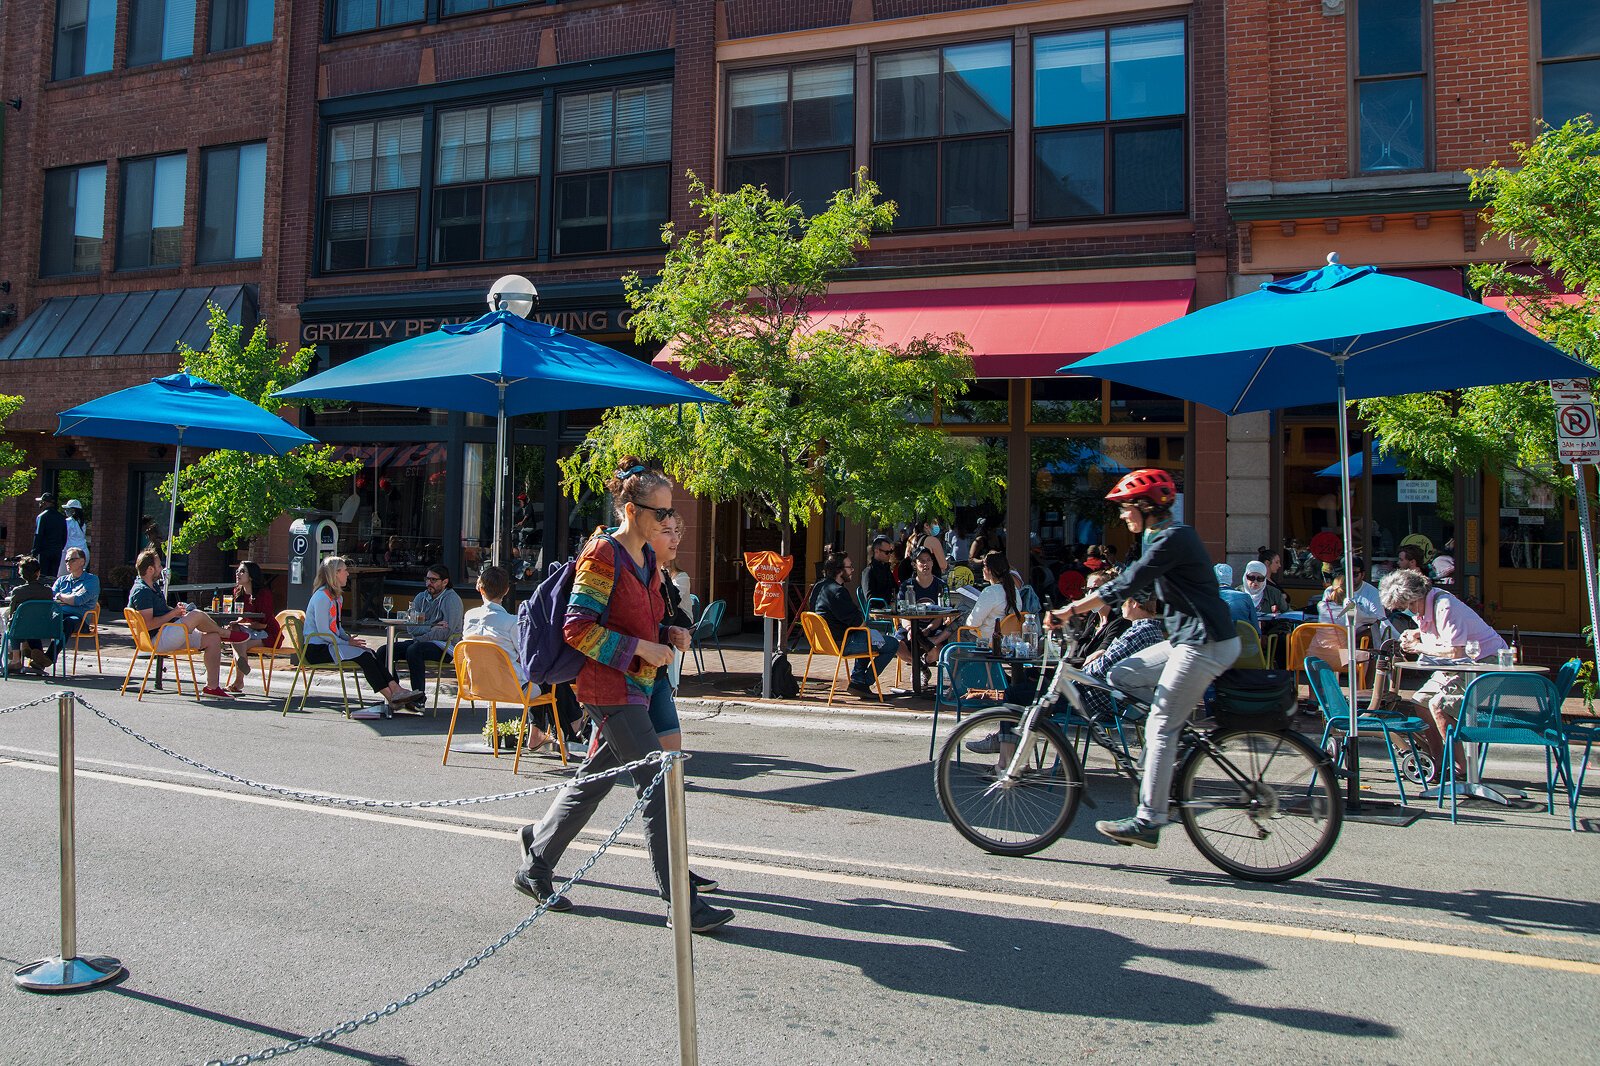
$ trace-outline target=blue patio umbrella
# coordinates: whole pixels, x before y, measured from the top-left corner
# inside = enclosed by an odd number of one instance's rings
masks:
[[[317,443],[315,439],[269,411],[206,380],[180,372],[101,397],[59,414],[56,435],[77,436],[175,445],[173,489],[170,503],[166,559],[171,559],[177,497],[177,478],[184,445],[281,455],[298,446]]]
[[[1373,476],[1404,476],[1405,470],[1394,453],[1380,454],[1380,439],[1374,438],[1369,449],[1374,459],[1372,470]],[[1349,474],[1351,478],[1361,477],[1364,473],[1365,464],[1363,453],[1356,452],[1349,455]],[[1315,472],[1317,477],[1340,477],[1342,464],[1337,462]]]
[[[1060,370],[1134,385],[1201,403],[1229,414],[1335,402],[1340,413],[1352,399],[1536,380],[1593,377],[1597,369],[1562,353],[1515,323],[1503,312],[1419,282],[1382,274],[1372,266],[1346,267],[1332,254],[1323,268],[1262,285],[1257,291],[1205,308],[1124,341]],[[1340,463],[1345,545],[1352,543],[1350,464]],[[1359,771],[1352,742],[1349,788],[1352,807],[1358,805]],[[1337,417],[1340,456],[1350,455],[1346,419]],[[1346,551],[1346,588],[1354,587],[1350,552]],[[1350,706],[1357,706],[1355,670],[1350,671]],[[1349,626],[1349,659],[1354,663],[1356,635]]]
[[[1078,475],[1093,470],[1107,475],[1120,476],[1131,472],[1128,467],[1097,449],[1083,446],[1073,454],[1045,465],[1043,469],[1052,474]]]
[[[495,488],[494,561],[499,563],[503,547],[502,529],[507,417],[519,414],[617,406],[728,402],[722,398],[627,355],[545,324],[527,321],[510,311],[497,309],[470,323],[443,326],[440,330],[388,346],[300,382],[276,395],[384,402],[478,413],[497,417],[497,447],[502,469]]]

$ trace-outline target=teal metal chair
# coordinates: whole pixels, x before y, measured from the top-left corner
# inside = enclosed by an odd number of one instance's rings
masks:
[[[1561,704],[1555,684],[1547,677],[1530,673],[1490,673],[1477,676],[1467,685],[1457,720],[1446,737],[1444,782],[1453,780],[1455,744],[1460,743],[1525,745],[1545,748],[1546,761],[1547,811],[1554,814],[1555,782],[1558,773],[1569,792],[1569,827],[1575,832],[1578,788],[1571,774],[1569,739],[1561,717]],[[1450,793],[1452,823],[1458,819],[1456,789],[1441,789],[1440,806],[1444,790]]]
[[[1581,661],[1575,657],[1563,664],[1552,680],[1558,708],[1570,694],[1581,666]],[[1489,724],[1506,724],[1507,719],[1516,717],[1515,707],[1492,708]],[[1481,775],[1486,764],[1488,749],[1486,745],[1481,747],[1479,752],[1478,773]],[[1573,734],[1572,723],[1566,723],[1570,743]],[[1580,772],[1580,789],[1582,776]]]
[[[997,664],[989,661],[965,658],[964,654],[972,655],[981,654],[985,649],[975,642],[948,642],[940,650],[937,667],[932,728],[930,739],[929,759],[933,760],[939,716],[943,708],[954,710],[957,725],[965,712],[996,705],[1003,701],[992,696],[993,690],[1005,688],[1005,679]],[[984,693],[980,697],[969,697],[968,693],[976,690]]]
[[[56,614],[52,600],[33,600],[22,603],[11,609],[4,635],[0,640],[0,678],[9,678],[9,663],[11,652],[20,650],[20,645],[25,641],[38,644],[45,648],[49,647],[52,641],[64,642],[62,619]],[[58,654],[51,668],[53,674],[61,676],[63,655]]]
[[[1330,739],[1336,731],[1340,735],[1330,753],[1337,764],[1351,728],[1351,714],[1346,694],[1339,677],[1325,661],[1309,655],[1303,662],[1311,688],[1326,722],[1319,746],[1328,751]],[[1355,725],[1362,735],[1381,737],[1385,745],[1403,805],[1407,800],[1403,776],[1394,742],[1395,734],[1405,736],[1413,760],[1420,766],[1422,761],[1416,738],[1427,731],[1428,725],[1419,717],[1363,713],[1355,715]]]
[[[726,601],[719,599],[709,603],[696,621],[691,633],[691,652],[694,656],[698,674],[704,674],[704,649],[709,645],[716,648],[724,677],[727,672],[718,632],[726,610]]]

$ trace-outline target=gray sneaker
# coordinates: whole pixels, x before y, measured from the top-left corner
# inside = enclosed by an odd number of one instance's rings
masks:
[[[1160,827],[1143,821],[1135,817],[1121,819],[1096,821],[1095,828],[1098,832],[1122,845],[1135,845],[1151,849],[1158,847]]]
[[[968,741],[964,745],[967,750],[975,754],[990,755],[1000,754],[1002,737],[1006,735],[1005,731],[997,731],[988,736],[980,739]]]

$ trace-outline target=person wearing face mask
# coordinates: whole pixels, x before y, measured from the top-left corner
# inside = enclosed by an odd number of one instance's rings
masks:
[[[1164,608],[1166,639],[1125,658],[1110,669],[1106,679],[1116,689],[1147,698],[1150,706],[1138,809],[1132,817],[1096,822],[1095,830],[1120,844],[1156,848],[1161,827],[1168,819],[1169,796],[1181,729],[1200,703],[1207,686],[1235,662],[1241,646],[1231,616],[1220,595],[1212,562],[1196,530],[1175,520],[1172,510],[1178,492],[1170,474],[1158,468],[1145,468],[1126,474],[1105,498],[1119,506],[1120,516],[1141,547],[1140,555],[1122,574],[1090,594],[1049,615],[1052,627],[1071,617],[1156,593]]]
[[[906,547],[906,559],[914,564],[916,557],[924,550],[930,552],[933,558],[933,575],[941,578],[949,566],[943,543],[940,538],[941,527],[937,521],[930,519],[923,519],[913,526]]]

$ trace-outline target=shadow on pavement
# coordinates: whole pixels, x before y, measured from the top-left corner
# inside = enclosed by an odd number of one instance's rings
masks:
[[[773,756],[696,752],[689,765],[689,785],[693,791],[790,804],[798,807],[821,808],[867,812],[880,815],[938,821],[945,820],[933,789],[931,773],[925,763],[857,775],[844,768],[818,767]],[[801,781],[769,788],[719,787],[707,781],[738,781],[790,766],[805,772],[835,773],[841,776],[815,781]],[[780,777],[766,779],[769,784],[792,780]]]

